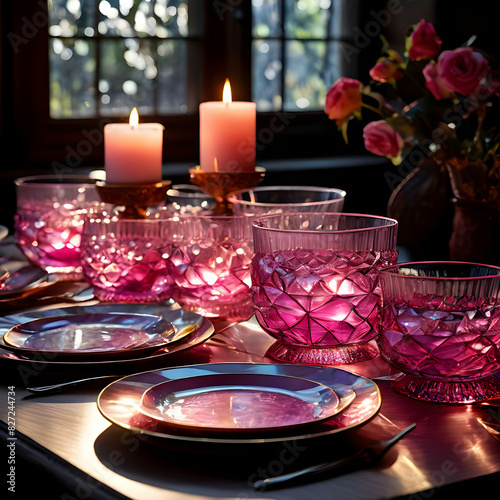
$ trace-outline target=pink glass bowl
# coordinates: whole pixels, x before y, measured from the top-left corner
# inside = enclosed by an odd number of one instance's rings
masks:
[[[267,352],[267,356],[284,361],[318,364],[342,364],[368,360],[378,355],[377,349],[370,343],[377,334],[380,317],[381,294],[378,278],[378,269],[397,263],[396,241],[398,221],[377,216],[333,213],[298,213],[258,217],[253,224],[255,254],[252,267],[252,291],[256,317],[262,328],[277,340]]]
[[[380,275],[383,297],[383,309],[380,335],[378,340],[381,356],[392,366],[406,375],[392,383],[395,390],[412,398],[443,403],[471,403],[500,395],[500,381],[491,375],[500,369],[500,268],[487,265],[457,262],[416,262],[402,264],[383,270]]]
[[[95,179],[77,175],[39,175],[16,179],[17,211],[15,217],[15,236],[19,245],[29,260],[48,272],[63,275],[68,279],[79,279],[83,276],[80,260],[80,246],[81,232],[88,206],[100,202],[94,183]]]
[[[233,214],[238,215],[261,215],[274,213],[309,212],[342,212],[346,192],[340,189],[304,186],[266,186],[236,191],[228,195],[228,201],[232,206]]]
[[[199,215],[173,217],[173,228],[170,240],[171,245],[170,258],[176,269],[173,275],[175,282],[172,298],[178,302],[182,308],[195,312],[206,317],[240,321],[249,319],[253,314],[253,308],[250,291],[250,267],[253,251],[251,221],[246,217]]]
[[[119,219],[104,212],[88,217],[83,227],[81,246],[81,255],[84,277],[94,286],[94,295],[102,301],[145,303],[160,302],[171,297],[173,281],[172,273],[174,269],[168,257],[170,247],[168,241],[172,228],[170,220],[152,219]]]

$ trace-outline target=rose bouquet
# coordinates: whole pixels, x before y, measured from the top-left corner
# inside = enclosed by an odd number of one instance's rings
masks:
[[[452,180],[453,188],[464,189],[469,196],[496,199],[500,185],[500,163],[495,155],[500,138],[495,131],[484,126],[487,112],[498,96],[500,87],[497,72],[491,68],[486,55],[470,46],[441,51],[442,43],[432,24],[423,20],[408,28],[406,35],[405,54],[401,55],[384,44],[382,55],[370,71],[371,82],[365,86],[358,80],[342,77],[331,87],[326,97],[325,111],[330,119],[334,120],[347,142],[347,127],[351,118],[365,119],[362,109],[369,110],[371,116],[376,116],[363,129],[364,145],[369,152],[389,158],[396,166],[411,148],[419,147],[429,153],[439,153],[439,158],[456,159],[455,165],[451,164],[447,168],[454,170]],[[495,188],[490,194],[489,187],[494,179]],[[468,172],[461,172],[466,159]],[[471,186],[472,178],[476,187]]]
[[[438,218],[436,206],[443,212],[450,199],[446,193],[451,189],[453,201],[453,221],[449,243],[449,255],[455,260],[473,260],[500,264],[500,137],[494,128],[495,118],[492,109],[499,97],[500,83],[497,70],[491,68],[490,57],[473,46],[474,37],[464,46],[449,50],[442,50],[442,43],[432,24],[423,20],[409,27],[405,36],[405,53],[401,55],[390,48],[384,40],[381,56],[369,72],[372,81],[365,85],[361,81],[342,77],[331,87],[326,97],[325,112],[336,124],[347,142],[347,126],[354,117],[366,123],[363,128],[364,143],[367,150],[377,155],[387,157],[397,166],[403,159],[405,170],[412,172],[393,193],[389,202],[389,214],[399,219],[405,217],[406,225],[400,220],[401,236],[406,231],[409,240],[415,241],[417,233],[419,238]],[[405,192],[396,200],[396,196],[403,188]],[[433,246],[436,240],[428,239]],[[437,225],[437,232],[444,232]]]

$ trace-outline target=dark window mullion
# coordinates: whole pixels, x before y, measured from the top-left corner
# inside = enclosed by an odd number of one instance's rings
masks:
[[[95,99],[95,116],[98,117],[101,115],[101,93],[99,88],[99,84],[101,72],[101,41],[98,35],[99,11],[99,0],[94,0],[95,7],[94,10],[94,35],[95,41],[93,42],[95,46],[95,70],[94,77]]]
[[[154,49],[154,55],[153,59],[157,70],[157,73],[153,81],[153,115],[159,115],[160,91],[160,85],[161,81],[159,65],[159,58],[158,49],[160,41],[158,37],[151,37],[151,49]],[[157,2],[153,0],[151,8],[154,13],[154,8]]]
[[[280,45],[281,60],[282,64],[281,71],[281,83],[280,81],[281,89],[281,106],[279,111],[284,112],[285,108],[286,78],[285,79],[287,65],[286,60],[286,46],[285,48],[286,40],[286,4],[285,0],[281,0],[281,23],[282,27]]]
[[[93,41],[95,48],[95,58],[96,60],[94,78],[95,100],[95,116],[97,117],[101,116],[101,92],[99,88],[99,83],[101,75],[101,39],[97,39]]]

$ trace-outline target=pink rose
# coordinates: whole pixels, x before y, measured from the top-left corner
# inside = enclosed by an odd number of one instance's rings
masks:
[[[336,120],[336,124],[340,126],[356,111],[360,109],[361,105],[361,84],[358,80],[342,77],[331,87],[326,96],[325,111],[329,118]]]
[[[444,97],[437,97],[446,93],[444,89],[464,95],[473,95],[481,81],[488,73],[488,62],[483,55],[469,47],[459,48],[452,51],[445,51],[440,54],[435,69],[424,67],[424,74],[426,78],[426,86],[437,99]],[[440,91],[436,93],[436,87],[439,87]]]
[[[436,63],[429,63],[423,70],[423,74],[425,78],[426,82],[425,84],[427,88],[433,95],[437,100],[446,99],[451,98],[454,94],[452,90],[448,86],[444,80],[439,76],[438,71],[438,67]]]
[[[395,129],[383,120],[371,122],[365,126],[363,131],[364,143],[367,150],[377,155],[392,158],[397,158],[403,149],[404,143],[403,139]]]
[[[409,44],[409,56],[410,60],[417,61],[435,58],[440,51],[441,50],[442,42],[439,37],[438,37],[432,24],[422,19],[418,25],[414,25],[416,26],[410,37]]]
[[[384,83],[402,78],[403,74],[400,70],[403,62],[398,53],[394,51],[390,51],[389,57],[380,58],[375,66],[371,69],[369,73],[372,79],[379,82]]]

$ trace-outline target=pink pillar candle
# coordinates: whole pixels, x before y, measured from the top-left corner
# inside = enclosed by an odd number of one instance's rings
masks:
[[[130,124],[107,124],[104,128],[106,183],[154,183],[162,180],[162,166],[163,126],[158,123],[149,123],[139,124],[137,111],[135,107],[130,116]]]
[[[238,172],[255,171],[256,125],[256,104],[252,102],[232,102],[229,83],[226,79],[223,96],[223,101],[201,103],[199,108],[200,116],[200,168],[205,171]]]

